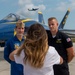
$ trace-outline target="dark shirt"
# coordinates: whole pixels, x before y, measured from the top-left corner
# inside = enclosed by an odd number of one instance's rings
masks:
[[[23,66],[20,64],[16,64],[15,61],[11,61],[9,58],[9,56],[11,52],[19,47],[20,47],[20,46],[24,41],[24,39],[21,40],[21,41],[16,38],[18,37],[14,36],[13,38],[9,39],[6,43],[4,50],[4,57],[6,61],[10,63],[11,69],[10,67],[11,71],[11,73],[10,71],[11,75],[23,75]]]
[[[51,32],[49,31],[47,31],[48,37],[48,42],[49,46],[54,46],[57,51],[61,57],[62,57],[64,61],[62,65],[54,65],[54,75],[69,75],[69,72],[68,63],[67,60],[68,62],[67,50],[66,49],[73,46],[72,42],[69,36],[64,33],[63,33],[59,31],[57,33],[55,37],[53,39]]]

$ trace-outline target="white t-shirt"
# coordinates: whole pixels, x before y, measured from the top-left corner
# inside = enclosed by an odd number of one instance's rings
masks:
[[[58,53],[57,52],[54,47],[50,46],[49,47],[49,48],[45,58],[43,67],[39,69],[37,69],[33,67],[29,64],[27,63],[28,64],[24,64],[23,59],[25,55],[24,56],[24,51],[23,49],[20,55],[21,56],[14,55],[14,56],[16,63],[22,64],[24,67],[24,75],[54,75],[53,68],[54,63],[55,64],[59,64],[60,62],[60,57]]]

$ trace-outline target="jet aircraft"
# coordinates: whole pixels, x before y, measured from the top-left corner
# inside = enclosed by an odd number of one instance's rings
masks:
[[[62,29],[61,32],[63,32],[70,36],[71,38],[75,38],[75,29]]]
[[[30,9],[27,10],[31,11],[35,11],[39,9],[40,8],[34,8]]]
[[[43,14],[40,12],[38,12],[38,21],[32,19],[26,18],[22,18],[18,15],[11,13],[3,19],[1,20],[0,21],[0,46],[3,47],[4,46],[6,41],[10,38],[14,36],[14,29],[16,25],[15,26],[16,22],[16,21],[21,20],[25,23],[25,33],[26,33],[28,29],[31,25],[35,23],[39,23],[43,25],[43,27],[47,30],[49,30],[49,27],[47,25],[46,26],[43,18]],[[63,30],[63,29],[65,23],[63,23],[65,18],[63,18],[63,19],[59,26],[59,30]],[[69,12],[67,9],[66,15],[64,17],[70,13],[67,12]],[[67,17],[66,18],[67,20]]]
[[[61,23],[60,22],[60,26],[58,27],[60,31],[65,33],[69,35],[70,37],[75,38],[75,30],[71,29],[63,29],[63,28],[65,24],[69,13],[70,13],[70,9],[68,9]]]
[[[39,21],[34,20],[29,18],[22,18],[19,15],[11,13],[1,20],[0,20],[0,46],[4,46],[5,45],[5,43],[8,39],[14,36],[14,29],[16,25],[16,23],[18,20],[22,20],[25,23],[25,34],[30,26],[35,23],[41,23],[44,26],[45,29],[48,29],[48,26],[45,25],[45,24],[42,23],[41,22],[40,20],[41,20],[39,15],[43,15],[38,13],[39,19],[40,19]],[[42,17],[42,16],[41,17]],[[40,21],[40,22],[39,21]]]

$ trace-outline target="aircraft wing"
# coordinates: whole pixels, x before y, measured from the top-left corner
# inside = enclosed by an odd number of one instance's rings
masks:
[[[60,31],[65,33],[72,38],[75,38],[75,30],[69,29],[60,29]]]

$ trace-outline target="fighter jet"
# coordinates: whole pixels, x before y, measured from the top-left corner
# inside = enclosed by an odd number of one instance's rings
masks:
[[[4,46],[6,41],[10,38],[14,36],[14,31],[15,33],[14,29],[16,25],[16,23],[18,20],[22,20],[25,24],[25,34],[27,32],[29,27],[33,24],[36,23],[41,23],[39,24],[43,25],[43,26],[46,30],[50,30],[49,29],[48,25],[45,24],[42,12],[38,12],[38,21],[28,18],[21,18],[20,15],[15,14],[11,13],[1,20],[0,21],[0,46],[3,47]],[[61,22],[59,26],[60,26],[59,29],[59,30],[63,30],[64,24],[63,22],[65,18],[64,18],[62,22]],[[67,9],[66,15],[64,17],[69,14],[67,13],[69,12]],[[67,18],[66,17],[66,19],[67,19]]]
[[[31,11],[35,11],[39,9],[40,8],[34,8],[30,9],[27,10]]]

